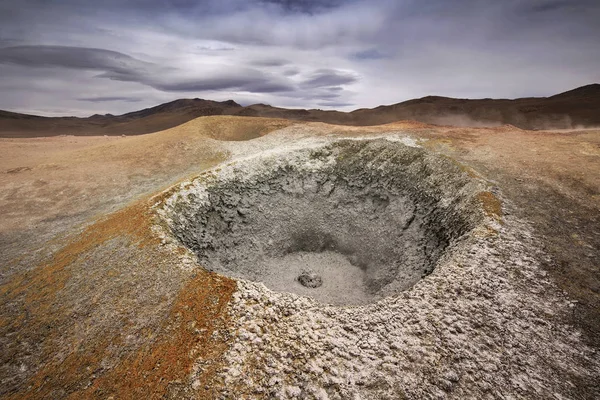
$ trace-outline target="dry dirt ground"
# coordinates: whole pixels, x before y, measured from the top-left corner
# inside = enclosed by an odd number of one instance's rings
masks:
[[[487,129],[440,127],[408,122],[372,127],[351,127],[258,118],[228,117],[203,117],[163,132],[132,137],[60,137],[24,139],[0,139],[0,305],[0,397],[13,399],[64,398],[217,398],[224,393],[222,376],[227,370],[227,353],[236,338],[236,307],[237,281],[204,271],[184,256],[185,250],[161,243],[155,233],[153,208],[169,196],[168,187],[232,158],[232,148],[239,152],[269,149],[270,143],[259,138],[285,128],[292,132],[278,140],[300,140],[310,137],[369,137],[400,133],[413,138],[425,148],[456,161],[472,175],[484,178],[499,189],[511,218],[525,220],[533,226],[535,243],[543,249],[539,260],[553,284],[571,300],[571,312],[560,316],[560,322],[592,350],[579,376],[564,377],[571,383],[556,398],[596,398],[600,395],[598,365],[600,335],[600,130],[562,131],[525,131],[509,126]],[[536,391],[516,387],[495,388],[492,381],[488,398],[533,398]],[[461,397],[442,385],[439,397]],[[280,396],[294,397],[299,394],[289,390]],[[247,141],[231,148],[227,141]],[[246,398],[270,397],[264,392]],[[545,325],[557,323],[549,317]]]

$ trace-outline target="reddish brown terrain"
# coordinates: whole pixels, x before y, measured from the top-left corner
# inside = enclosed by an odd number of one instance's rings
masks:
[[[135,135],[149,133],[171,128],[201,116],[224,115],[277,118],[360,126],[385,124],[402,120],[410,120],[441,125],[485,127],[509,124],[522,129],[536,130],[545,129],[576,129],[600,126],[600,84],[592,84],[549,97],[514,99],[479,99],[475,100],[430,96],[372,109],[359,109],[348,113],[336,111],[288,109],[259,104],[243,107],[233,101],[218,102],[199,99],[182,99],[143,110],[120,115],[95,115],[87,118],[67,117],[44,117],[0,111],[0,137],[39,137],[65,134],[72,135]]]

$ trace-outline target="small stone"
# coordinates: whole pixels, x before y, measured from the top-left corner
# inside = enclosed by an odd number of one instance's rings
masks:
[[[304,286],[310,288],[317,288],[321,286],[322,284],[322,278],[317,274],[313,272],[304,272],[298,277],[298,281]]]

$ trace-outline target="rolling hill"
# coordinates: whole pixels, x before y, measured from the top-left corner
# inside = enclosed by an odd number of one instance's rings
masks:
[[[65,135],[136,135],[159,131],[176,126],[201,116],[225,115],[278,118],[296,120],[326,122],[334,124],[363,126],[384,124],[401,120],[414,120],[431,124],[479,127],[494,126],[508,124],[524,129],[568,129],[600,126],[600,84],[592,84],[549,97],[537,97],[513,99],[461,99],[433,96],[428,96],[391,105],[385,105],[370,109],[360,109],[350,112],[280,108],[262,104],[257,104],[244,107],[231,100],[222,102],[199,99],[182,99],[142,110],[120,115],[94,115],[86,118],[70,117],[44,117],[0,111],[0,137],[29,137]]]

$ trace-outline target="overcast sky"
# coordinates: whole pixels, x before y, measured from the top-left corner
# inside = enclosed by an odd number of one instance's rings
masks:
[[[255,0],[0,0],[0,109],[46,115],[89,115],[95,113],[124,113],[180,98],[232,99],[244,105],[262,102],[276,106],[349,110],[394,103],[431,94],[463,98],[545,96],[600,81],[600,0],[591,0]]]

